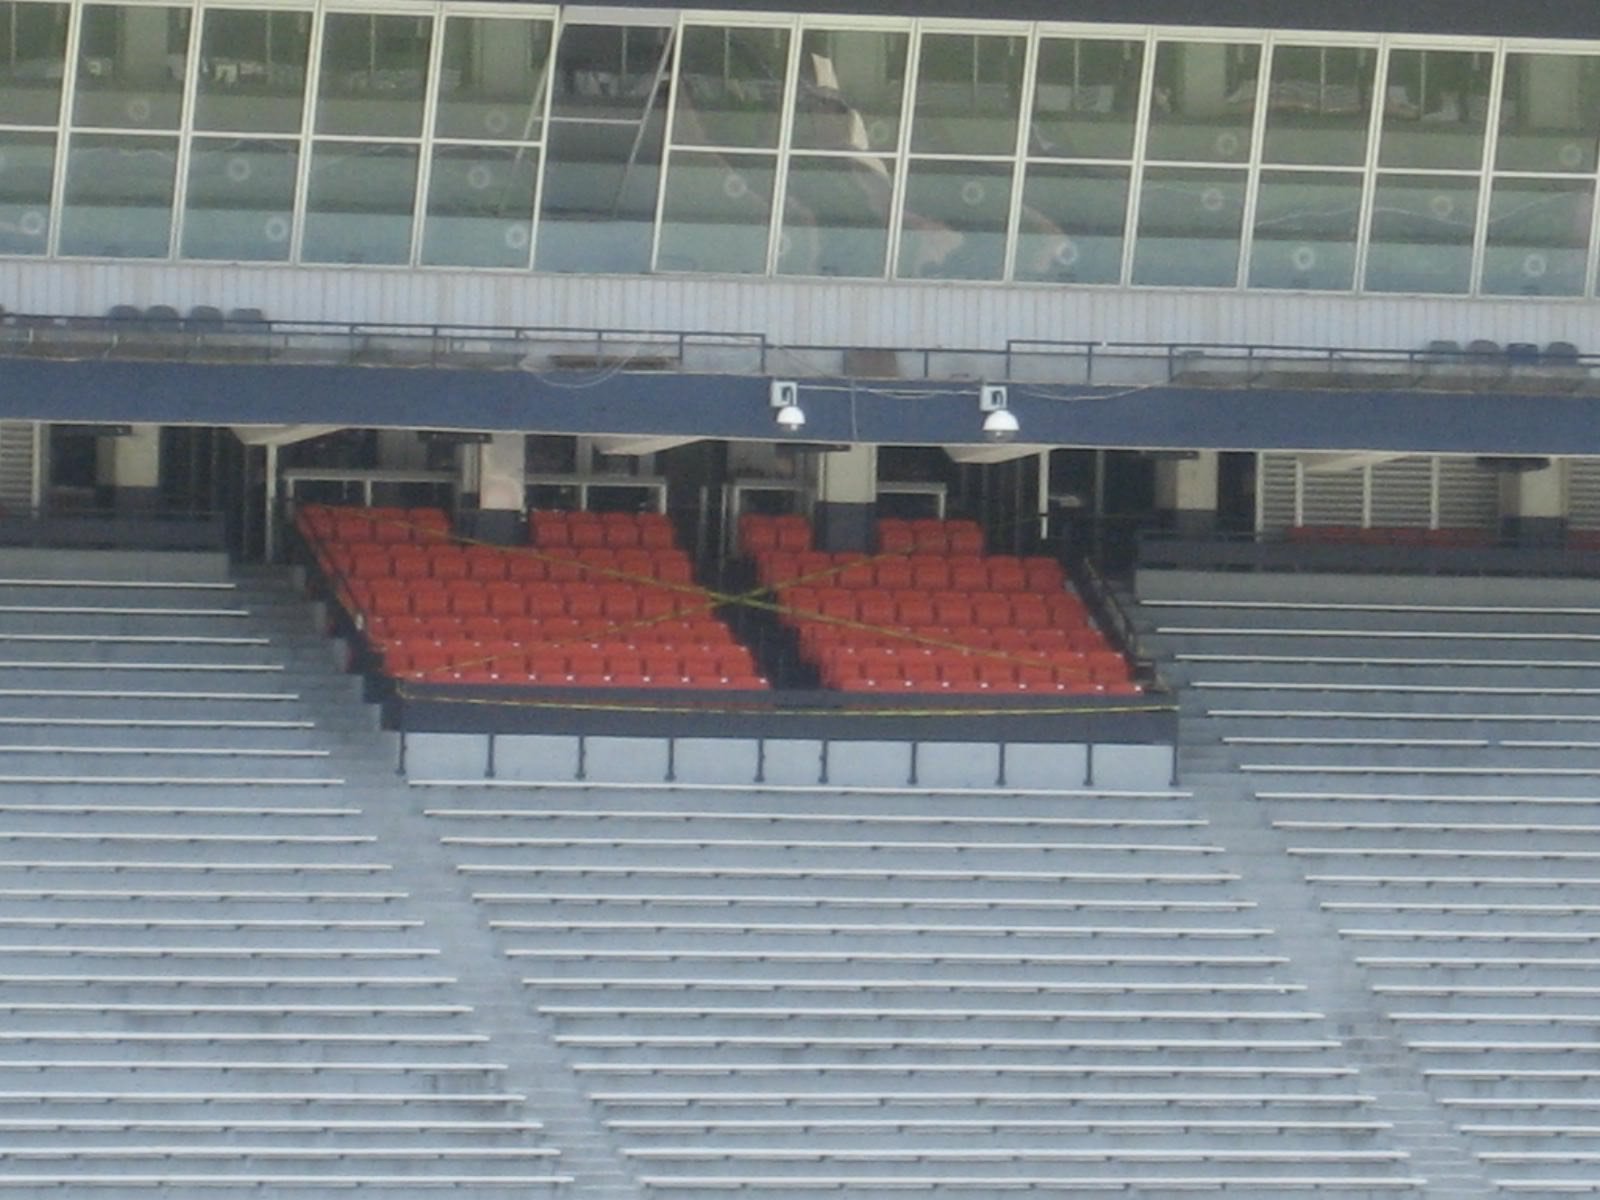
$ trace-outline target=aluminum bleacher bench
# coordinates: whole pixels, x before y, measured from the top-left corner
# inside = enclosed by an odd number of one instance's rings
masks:
[[[390,864],[349,862],[216,862],[197,860],[72,860],[26,859],[22,860],[0,860],[0,870],[39,871],[65,871],[114,874],[127,872],[166,873],[184,872],[191,873],[305,874],[327,873],[348,874],[370,874],[392,871]]]
[[[524,985],[544,989],[672,990],[753,991],[841,991],[855,993],[870,991],[989,992],[1076,995],[1175,995],[1193,997],[1232,995],[1259,995],[1276,996],[1304,992],[1307,985],[1295,982],[1204,982],[1188,980],[1131,981],[967,979],[942,976],[930,979],[838,978],[786,978],[714,977],[698,975],[692,977],[554,976],[524,977]]]
[[[1009,1092],[990,1089],[982,1091],[760,1091],[633,1091],[597,1090],[587,1093],[592,1101],[607,1107],[709,1107],[776,1106],[798,1108],[822,1106],[881,1107],[895,1104],[918,1105],[1070,1106],[1085,1107],[1102,1105],[1122,1110],[1133,1106],[1213,1109],[1227,1107],[1252,1107],[1269,1108],[1360,1106],[1373,1102],[1371,1094],[1343,1092],[1229,1091],[1062,1091],[1036,1090]]]
[[[766,879],[857,880],[977,881],[1165,885],[1217,884],[1235,882],[1241,877],[1230,871],[1196,872],[1156,871],[1023,870],[974,868],[892,867],[724,867],[688,865],[666,866],[647,863],[623,864],[599,862],[585,863],[556,862],[540,863],[515,862],[511,863],[461,863],[455,870],[469,876],[512,875],[544,875],[556,877],[633,878],[689,878],[709,881]]]
[[[531,1175],[455,1174],[421,1175],[411,1172],[397,1174],[351,1173],[342,1172],[327,1174],[242,1172],[196,1173],[167,1171],[156,1173],[119,1172],[97,1175],[80,1173],[46,1174],[0,1174],[0,1189],[20,1188],[89,1189],[228,1189],[301,1187],[344,1190],[360,1187],[417,1189],[422,1188],[447,1189],[489,1187],[505,1189],[522,1187],[557,1188],[574,1183],[575,1176],[556,1173]]]
[[[88,986],[240,989],[291,988],[447,988],[459,982],[453,975],[373,975],[349,973],[334,975],[275,975],[271,974],[221,975],[211,974],[197,975],[163,971],[159,974],[101,973],[88,974],[0,973],[0,986]]]
[[[351,1105],[366,1106],[461,1105],[503,1106],[524,1104],[528,1097],[522,1093],[494,1091],[457,1092],[432,1090],[400,1092],[279,1090],[269,1091],[237,1090],[231,1089],[168,1091],[150,1089],[124,1090],[61,1090],[41,1089],[0,1091],[0,1104],[81,1104],[98,1105],[115,1104],[204,1106],[208,1108],[223,1105]]]
[[[846,1075],[850,1074],[911,1076],[976,1075],[1136,1079],[1279,1079],[1301,1081],[1321,1079],[1353,1079],[1359,1072],[1351,1066],[1214,1065],[1169,1063],[1160,1065],[1118,1063],[1072,1064],[1055,1062],[1013,1063],[953,1063],[938,1061],[880,1063],[836,1061],[738,1063],[734,1062],[650,1063],[599,1060],[573,1062],[572,1069],[582,1075],[677,1076]],[[1576,1072],[1584,1078],[1600,1078],[1600,1073]]]
[[[4,1064],[8,1069],[17,1071],[148,1072],[184,1072],[217,1073],[235,1076],[242,1073],[297,1075],[312,1074],[452,1075],[463,1074],[502,1074],[509,1068],[503,1063],[475,1061],[448,1061],[424,1062],[381,1060],[248,1060],[180,1059],[164,1056],[150,1059],[7,1059]]]
[[[703,821],[768,825],[807,824],[873,825],[878,824],[968,828],[973,827],[1118,829],[1127,828],[1156,828],[1163,829],[1206,828],[1208,821],[1198,818],[994,816],[962,816],[939,814],[729,812],[708,810],[456,809],[427,809],[424,814],[430,817],[469,820],[577,820],[587,822],[622,821],[654,821],[677,823]]]
[[[540,1121],[391,1119],[220,1118],[202,1119],[126,1117],[98,1118],[18,1118],[0,1117],[0,1132],[106,1132],[111,1131],[212,1134],[239,1133],[490,1134],[541,1132],[543,1125]]]
[[[367,1033],[312,1031],[290,1033],[261,1031],[182,1031],[156,1032],[121,1030],[30,1030],[0,1029],[0,1046],[35,1043],[58,1044],[84,1043],[146,1045],[247,1044],[325,1046],[476,1046],[488,1043],[488,1035],[468,1033],[448,1033],[426,1034],[409,1032]]]
[[[146,916],[142,917],[87,917],[67,916],[21,917],[0,916],[0,928],[79,928],[162,929],[257,931],[396,931],[419,928],[424,922],[413,919],[376,920],[354,919],[299,919],[227,918],[206,919]]]
[[[167,1003],[105,1002],[101,1003],[0,1001],[0,1014],[79,1014],[151,1017],[174,1016],[224,1016],[284,1018],[306,1016],[322,1019],[392,1017],[451,1017],[471,1014],[475,1009],[465,1004],[339,1004],[289,1003],[267,1004]]]
[[[812,850],[881,852],[907,850],[924,854],[932,852],[976,853],[993,851],[1011,853],[1032,852],[1103,854],[1167,853],[1189,855],[1211,855],[1223,853],[1221,847],[1175,843],[1063,842],[898,841],[827,839],[805,840],[741,838],[521,837],[485,837],[445,836],[440,839],[444,845],[478,848],[593,849],[703,850],[708,849],[765,850],[789,851]]]
[[[1171,966],[1181,968],[1208,966],[1243,968],[1281,966],[1289,961],[1286,957],[1269,955],[1066,953],[1012,954],[959,951],[923,950],[916,951],[748,950],[654,949],[636,948],[623,950],[512,947],[504,951],[507,957],[521,959],[654,962],[709,961],[757,963],[809,962],[859,963],[965,963],[1001,966],[1053,965],[1064,966]]]
[[[1378,792],[1317,791],[1257,791],[1257,798],[1263,800],[1350,802],[1392,802],[1401,804],[1448,805],[1548,806],[1592,805],[1592,799],[1580,796],[1548,796],[1489,794],[1449,794],[1382,791]]]
[[[96,901],[113,902],[143,901],[193,903],[251,903],[262,902],[302,904],[328,902],[372,904],[386,904],[406,898],[407,893],[396,891],[377,891],[277,889],[168,889],[33,887],[29,888],[0,888],[0,900]]]
[[[341,961],[417,959],[437,956],[440,952],[435,948],[312,947],[288,946],[273,947],[203,946],[132,946],[124,944],[87,945],[67,944],[0,944],[0,956],[82,958],[233,959],[260,961]]]
[[[1405,1151],[1377,1150],[1252,1149],[1209,1147],[1120,1148],[1106,1147],[1081,1149],[1046,1146],[1022,1148],[949,1148],[943,1147],[864,1149],[837,1147],[705,1147],[662,1146],[658,1147],[623,1147],[620,1154],[635,1161],[708,1162],[844,1162],[898,1164],[923,1163],[1118,1163],[1270,1163],[1367,1164],[1405,1162],[1409,1156]]]
[[[1308,882],[1318,884],[1385,887],[1421,886],[1426,887],[1461,887],[1469,890],[1486,887],[1522,888],[1595,887],[1595,878],[1578,876],[1428,875],[1373,875],[1312,873],[1305,876]]]
[[[443,1146],[406,1146],[396,1147],[356,1146],[200,1145],[174,1145],[70,1146],[0,1147],[0,1162],[48,1159],[139,1159],[188,1160],[238,1159],[292,1161],[359,1161],[368,1160],[443,1161],[466,1158],[525,1160],[552,1160],[559,1157],[559,1149],[545,1147]]]
[[[697,1192],[768,1190],[831,1191],[864,1194],[868,1189],[892,1187],[895,1192],[949,1190],[992,1192],[1027,1190],[1048,1191],[1126,1192],[1169,1190],[1226,1193],[1247,1191],[1370,1190],[1404,1191],[1423,1187],[1427,1181],[1421,1177],[1385,1176],[1246,1175],[1242,1176],[1134,1175],[1073,1177],[1054,1175],[1036,1176],[1009,1172],[990,1175],[955,1175],[905,1176],[814,1174],[744,1178],[715,1175],[640,1175],[639,1183],[654,1190],[687,1190]]]
[[[687,893],[557,892],[473,892],[474,901],[488,905],[604,904],[649,906],[730,907],[746,904],[773,907],[823,908],[828,907],[939,908],[991,911],[1020,910],[1043,910],[1159,913],[1174,912],[1236,912],[1255,909],[1256,901],[1239,899],[1200,900],[1178,899],[1100,899],[1081,897],[898,896],[894,895],[860,897],[811,893],[774,894],[714,892]]]
[[[737,1019],[779,1021],[794,1019],[855,1020],[930,1020],[934,1021],[975,1020],[1154,1024],[1167,1023],[1222,1024],[1250,1022],[1285,1024],[1321,1020],[1324,1014],[1310,1012],[1230,1010],[1130,1010],[1108,1009],[904,1008],[783,1005],[769,1007],[703,1005],[539,1004],[536,1011],[555,1017],[582,1018],[635,1017],[647,1018],[668,1017],[684,1020]],[[12,1007],[0,1001],[0,1013]]]
[[[657,920],[521,920],[501,919],[488,922],[489,928],[501,932],[568,933],[595,932],[650,933],[787,934],[895,936],[949,935],[1016,938],[1035,937],[1112,938],[1169,938],[1179,940],[1239,940],[1269,937],[1274,931],[1266,928],[1127,926],[927,924],[898,922],[865,922],[847,923],[734,921],[721,922]]]
[[[1255,1053],[1311,1053],[1339,1048],[1338,1040],[1318,1038],[1159,1038],[1015,1037],[879,1036],[784,1034],[759,1035],[737,1034],[657,1034],[640,1032],[620,1034],[555,1034],[552,1040],[558,1045],[590,1049],[622,1048],[681,1049],[909,1049],[969,1053],[1016,1050],[1065,1052],[1077,1050],[1149,1053],[1236,1051]]]
[[[1206,1133],[1264,1134],[1321,1133],[1347,1134],[1379,1132],[1393,1128],[1391,1122],[1293,1119],[1185,1118],[1125,1118],[1059,1119],[930,1117],[839,1118],[797,1117],[786,1119],[653,1118],[607,1119],[606,1126],[620,1132],[653,1134],[780,1133],[879,1133],[928,1132],[974,1134],[1009,1132],[1076,1134],[1091,1133],[1125,1134]]]

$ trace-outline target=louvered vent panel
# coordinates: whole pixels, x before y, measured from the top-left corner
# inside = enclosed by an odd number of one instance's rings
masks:
[[[1495,473],[1482,468],[1471,458],[1444,457],[1439,460],[1439,527],[1444,528],[1464,528],[1496,530],[1499,520],[1499,478]]]
[[[1566,486],[1569,517],[1569,526],[1576,529],[1593,530],[1600,529],[1600,458],[1569,459],[1566,464],[1567,475]]]
[[[1261,454],[1258,461],[1258,468],[1261,472],[1259,528],[1263,530],[1282,530],[1295,524],[1296,459],[1293,455],[1273,454]]]
[[[1361,468],[1327,473],[1308,472],[1304,473],[1303,492],[1304,525],[1330,525],[1359,526],[1363,524],[1363,499],[1365,473]]]
[[[21,421],[0,422],[0,507],[11,513],[27,512],[35,505],[35,473],[38,468],[37,439],[38,423]]]
[[[1432,459],[1424,456],[1415,456],[1376,464],[1372,468],[1372,492],[1371,525],[1383,527],[1430,527],[1432,514]]]

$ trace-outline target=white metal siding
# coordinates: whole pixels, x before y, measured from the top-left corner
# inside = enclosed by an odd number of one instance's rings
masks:
[[[1594,351],[1592,310],[1582,302],[1291,294],[914,282],[734,279],[723,277],[620,277],[372,268],[30,261],[0,260],[0,291],[13,311],[95,316],[117,303],[256,307],[279,319],[595,327],[604,329],[715,330],[765,334],[773,342],[797,344],[1003,348],[1008,338],[1420,348],[1434,338],[1468,341],[1491,329],[1501,342],[1565,340]]]
[[[1381,527],[1431,527],[1433,512],[1434,459],[1424,456],[1411,456],[1374,465],[1370,468],[1368,524]]]
[[[1483,469],[1471,458],[1445,457],[1438,460],[1437,526],[1441,528],[1474,528],[1490,530],[1497,528],[1500,516],[1499,477],[1493,472]]]
[[[38,506],[41,463],[39,448],[39,423],[30,421],[0,421],[0,509],[11,513],[25,512]]]

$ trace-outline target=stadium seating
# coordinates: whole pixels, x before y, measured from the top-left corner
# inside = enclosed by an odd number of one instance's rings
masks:
[[[695,584],[689,557],[676,546],[672,527],[662,514],[535,511],[530,516],[531,546],[514,548],[460,543],[449,538],[446,516],[436,509],[338,508],[307,505],[297,515],[298,527],[337,594],[362,627],[388,675],[428,683],[488,683],[548,686],[761,689],[767,686],[749,652],[714,614],[718,599]]]
[[[811,550],[809,528],[801,518],[745,515],[739,525],[739,546],[754,561],[757,581],[775,595],[781,619],[797,634],[801,651],[827,687],[853,692],[1138,694],[1126,661],[1106,640],[1052,558],[984,554],[982,532],[974,521],[880,519],[877,554],[830,554]]]

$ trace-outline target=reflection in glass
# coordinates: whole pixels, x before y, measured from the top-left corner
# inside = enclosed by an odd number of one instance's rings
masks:
[[[926,33],[922,38],[915,91],[912,151],[937,154],[1015,155],[1026,39],[1019,36]]]
[[[0,132],[0,254],[42,254],[47,250],[56,138],[53,133]]]
[[[215,8],[206,10],[201,38],[200,64],[197,77],[194,122],[197,129],[245,132],[297,133],[301,130],[311,21],[310,12],[283,11],[271,12]]]
[[[325,18],[316,118],[317,133],[368,136],[415,136],[421,133],[423,102],[426,89],[432,18],[361,13],[329,13]]]
[[[401,264],[409,262],[418,152],[414,144],[317,142],[313,148],[302,247],[302,259],[311,262]]]
[[[791,140],[794,149],[895,151],[898,141],[909,37],[906,33],[853,30],[810,30],[803,34]]]
[[[759,274],[765,271],[776,160],[766,155],[728,155],[675,151],[669,165],[657,265],[660,270]]]
[[[535,268],[542,270],[606,273],[642,273],[648,271],[660,173],[666,106],[665,67],[671,52],[671,31],[661,27],[568,25],[562,29],[553,84],[551,120]]]
[[[1486,52],[1394,49],[1389,56],[1380,149],[1380,166],[1434,169],[1480,169],[1492,70],[1492,55]]]
[[[1273,49],[1262,157],[1269,162],[1288,164],[1361,165],[1365,160],[1376,51],[1369,48],[1278,45]]]
[[[59,246],[61,254],[106,257],[164,258],[168,254],[177,156],[176,138],[78,134],[72,137],[68,154]]]
[[[1380,176],[1375,194],[1367,260],[1366,289],[1372,291],[1460,294],[1469,287],[1478,187],[1477,178],[1441,176]]]
[[[428,264],[504,268],[526,268],[529,260],[532,221],[539,163],[539,149],[508,146],[442,146],[435,147],[430,172],[421,261]]]
[[[689,25],[682,32],[673,133],[674,144],[760,148],[776,148],[788,61],[789,30],[755,27],[716,27]]]
[[[1505,295],[1580,295],[1583,291],[1594,195],[1592,180],[1520,179],[1496,180],[1491,193],[1481,291]]]
[[[913,161],[908,169],[896,273],[900,278],[999,279],[1004,271],[1006,230],[1009,216],[1012,169],[1010,163],[967,163],[943,161]]]
[[[1242,172],[1221,170],[1159,168],[1146,170],[1141,190],[1132,282],[1142,284],[1230,287],[1236,283],[1243,214],[1244,178]]]
[[[294,141],[197,138],[191,143],[180,252],[184,257],[241,261],[284,261],[288,260],[299,145]]]
[[[1101,158],[1124,159],[1131,157],[1143,59],[1143,46],[1140,42],[1090,39],[1044,38],[1039,45],[1029,155],[1063,158]]]
[[[1249,44],[1163,42],[1157,47],[1146,152],[1148,158],[1167,161],[1242,162],[1249,158],[1254,115],[1260,83],[1261,47]]]
[[[77,126],[153,130],[177,129],[179,121],[189,33],[190,10],[171,7],[90,4],[82,10],[73,120]]]
[[[68,10],[65,4],[20,3],[8,0],[0,5],[0,123],[56,126],[60,115],[60,98],[65,64]]]
[[[1034,163],[1029,166],[1025,181],[1013,277],[1021,281],[1049,281],[1087,283],[1115,283],[1120,281],[1126,219],[1129,174],[1127,168],[1067,166]]]
[[[1264,172],[1258,188],[1248,284],[1253,287],[1311,290],[1346,290],[1352,288],[1362,193],[1362,176],[1352,173]]]
[[[796,155],[790,160],[778,266],[780,274],[862,277],[881,277],[884,271],[893,178],[891,163],[874,157],[847,158]]]
[[[1597,142],[1600,138],[1600,56],[1513,53],[1506,55],[1495,166],[1497,170],[1568,174],[1589,174],[1595,171]]]
[[[547,20],[532,20],[453,16],[446,20],[435,124],[437,136],[482,141],[539,141],[542,136],[544,89],[551,44],[551,23]]]

